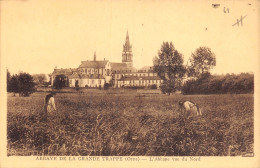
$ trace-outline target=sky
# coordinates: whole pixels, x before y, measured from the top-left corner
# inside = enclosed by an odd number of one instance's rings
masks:
[[[7,69],[12,73],[17,73],[21,71],[33,74],[40,73],[52,73],[55,66],[59,68],[76,68],[80,65],[81,61],[92,60],[96,50],[97,60],[101,60],[105,59],[111,62],[121,62],[122,58],[122,51],[128,29],[130,41],[133,48],[133,61],[134,67],[139,68],[153,65],[152,59],[157,55],[162,43],[167,41],[172,42],[177,50],[184,55],[185,65],[192,53],[200,46],[208,46],[216,56],[216,67],[211,71],[215,74],[237,73],[244,72],[255,72],[259,66],[260,26],[260,9],[260,1],[182,1],[136,0],[132,1],[78,0],[60,0],[56,1],[50,0],[5,0],[0,2],[1,8],[1,49],[1,69]],[[242,21],[243,27],[240,23],[233,26],[241,16],[245,18]],[[216,9],[211,5],[213,4],[220,4]]]

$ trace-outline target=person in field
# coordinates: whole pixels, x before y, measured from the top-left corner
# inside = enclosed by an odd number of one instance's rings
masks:
[[[55,101],[54,100],[54,96],[57,94],[54,92],[49,93],[51,94],[46,95],[45,100],[44,110],[46,114],[49,114],[53,112],[54,111],[56,111]]]
[[[179,107],[182,112],[183,112],[188,116],[194,115],[199,116],[201,116],[202,115],[201,110],[197,104],[193,102],[189,101],[179,101]]]

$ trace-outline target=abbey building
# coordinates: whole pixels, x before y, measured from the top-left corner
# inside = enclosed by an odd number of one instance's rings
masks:
[[[80,87],[104,87],[105,83],[111,84],[114,88],[127,87],[138,86],[149,87],[155,84],[158,89],[163,81],[158,77],[156,73],[153,72],[153,68],[148,66],[140,69],[133,68],[133,59],[132,46],[130,43],[128,32],[127,33],[125,42],[123,46],[122,57],[122,63],[111,62],[108,60],[98,60],[95,52],[92,60],[82,61],[78,68],[72,69],[73,68],[65,69],[59,69],[55,68],[51,76],[51,84],[53,85],[55,78],[63,76],[63,77],[66,82],[66,86],[70,87],[74,87],[77,85]]]

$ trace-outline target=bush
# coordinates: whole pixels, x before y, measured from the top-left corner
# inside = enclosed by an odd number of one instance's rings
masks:
[[[213,76],[207,75],[202,76],[196,80],[192,80],[188,81],[183,85],[182,89],[182,93],[185,94],[215,94],[232,93],[236,94],[243,93],[250,93],[254,92],[254,75],[252,74],[246,73],[242,73],[238,75],[231,74],[233,75],[228,74],[224,76],[225,75],[217,75]]]
[[[131,89],[144,89],[146,87],[144,86],[125,86],[122,88]]]
[[[67,83],[66,78],[66,76],[64,75],[57,75],[54,80],[53,87],[56,89],[61,89],[66,86],[66,81]]]
[[[152,84],[150,88],[153,89],[157,89],[157,85],[153,84],[153,86]]]
[[[164,83],[160,85],[160,90],[161,88],[162,93],[167,94],[165,93],[169,94],[173,92],[174,92],[174,87],[173,87],[170,85],[166,83],[168,82],[164,81]]]
[[[109,83],[105,83],[104,86],[104,90],[107,90],[110,86],[110,84]]]

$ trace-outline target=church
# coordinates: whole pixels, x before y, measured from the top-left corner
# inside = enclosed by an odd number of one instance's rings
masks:
[[[51,76],[51,85],[53,86],[54,81],[57,76],[62,75],[65,77],[67,87],[76,87],[77,85],[80,87],[89,87],[93,88],[97,87],[98,88],[102,87],[103,88],[106,83],[111,85],[115,88],[128,87],[140,86],[148,88],[153,85],[158,88],[162,84],[163,80],[161,80],[157,73],[153,72],[153,66],[147,66],[140,69],[133,68],[133,59],[132,46],[130,43],[128,31],[127,30],[126,38],[125,42],[123,46],[122,57],[122,63],[112,62],[108,60],[97,60],[96,53],[94,53],[93,60],[82,61],[78,68],[72,69],[73,68],[63,69],[64,68],[59,69],[55,68]]]

